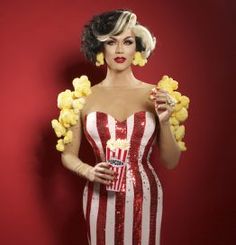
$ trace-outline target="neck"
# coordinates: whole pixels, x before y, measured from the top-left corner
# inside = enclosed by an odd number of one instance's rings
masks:
[[[102,84],[103,86],[114,87],[130,87],[135,86],[140,84],[140,81],[135,78],[133,73],[131,67],[129,67],[125,70],[121,71],[111,70],[108,66],[107,68],[107,72],[106,77],[103,81]]]

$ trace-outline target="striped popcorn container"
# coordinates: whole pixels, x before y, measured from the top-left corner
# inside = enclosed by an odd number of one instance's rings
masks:
[[[117,178],[111,182],[111,184],[106,186],[106,190],[119,192],[121,188],[123,179],[126,171],[126,158],[128,153],[128,149],[124,149],[118,148],[112,149],[107,146],[106,149],[106,160],[111,166],[110,170],[111,169],[116,173],[115,177]]]

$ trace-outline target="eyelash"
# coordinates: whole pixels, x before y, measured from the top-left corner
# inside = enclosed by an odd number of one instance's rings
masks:
[[[111,45],[115,44],[115,41],[111,40],[106,42],[107,45]],[[126,44],[130,45],[133,44],[133,41],[129,40],[127,40],[123,43]]]
[[[126,40],[125,43],[127,43],[129,45],[133,44],[133,41],[129,40]]]

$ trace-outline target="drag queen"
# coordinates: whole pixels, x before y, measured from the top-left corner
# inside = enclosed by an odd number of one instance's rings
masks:
[[[171,131],[169,121],[173,109],[174,103],[169,96],[167,91],[157,88],[153,85],[141,81],[135,77],[132,71],[132,65],[144,66],[155,47],[157,41],[147,28],[138,23],[134,13],[124,10],[115,10],[95,16],[84,28],[82,39],[82,49],[87,59],[98,66],[105,65],[107,71],[104,80],[91,87],[92,93],[86,97],[86,103],[80,114],[80,119],[76,125],[72,127],[74,137],[72,142],[67,145],[62,155],[62,161],[64,166],[87,180],[83,193],[83,211],[86,222],[88,242],[92,245],[159,245],[160,241],[163,197],[162,187],[157,174],[153,168],[154,164],[149,161],[150,155],[154,144],[158,144],[160,157],[160,161],[166,168],[171,169],[175,168],[180,158],[181,152]],[[115,172],[109,166],[105,158],[106,143],[110,138],[117,139],[127,139],[131,143],[126,161],[127,166],[120,192],[106,190],[106,186],[111,184],[116,178]],[[97,163],[85,163],[78,157],[82,131],[93,148]]]

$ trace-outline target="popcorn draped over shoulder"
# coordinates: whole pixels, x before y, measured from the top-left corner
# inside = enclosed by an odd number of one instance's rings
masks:
[[[63,152],[65,148],[65,144],[72,142],[73,134],[70,128],[76,124],[79,119],[80,111],[83,107],[85,103],[84,97],[91,94],[91,84],[87,76],[83,75],[79,78],[75,78],[72,82],[74,88],[74,92],[68,89],[58,94],[57,101],[57,106],[60,110],[59,118],[51,120],[51,125],[54,130],[57,137],[62,139],[58,139],[56,147],[57,150]]]
[[[183,142],[183,138],[185,134],[185,126],[180,124],[183,123],[188,117],[188,111],[190,100],[187,96],[183,95],[180,92],[174,91],[178,89],[178,82],[172,78],[166,75],[164,75],[161,80],[157,83],[157,88],[163,89],[167,91],[172,98],[174,99],[176,103],[174,107],[174,110],[169,120],[169,121],[171,125],[171,130],[174,135],[177,142],[179,146],[181,151],[185,151],[187,150],[184,140]]]

